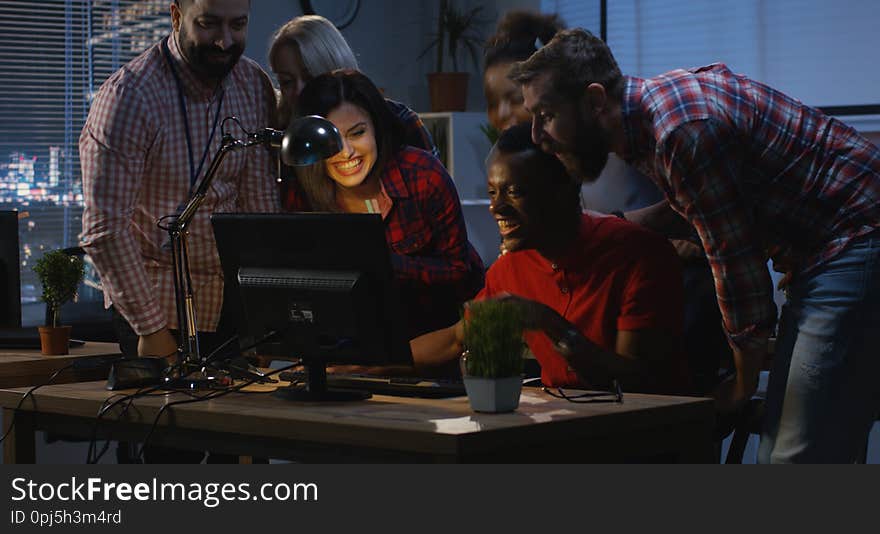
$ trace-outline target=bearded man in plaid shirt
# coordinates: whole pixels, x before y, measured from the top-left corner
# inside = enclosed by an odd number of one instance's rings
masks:
[[[203,178],[221,142],[220,122],[226,117],[235,115],[249,132],[269,126],[275,103],[270,78],[253,60],[241,57],[245,44],[250,6],[249,0],[184,0],[171,5],[173,32],[116,72],[103,84],[93,103],[79,141],[85,202],[82,244],[96,265],[105,291],[105,303],[117,313],[122,349],[127,354],[168,356],[176,353],[177,342],[169,330],[177,326],[171,253],[167,233],[156,225],[160,218],[177,213]],[[223,279],[210,222],[212,212],[272,212],[280,209],[273,177],[273,161],[267,149],[254,148],[230,153],[219,168],[205,200],[190,226],[188,248],[200,331],[215,332],[219,324],[223,297]]]
[[[880,232],[880,150],[852,128],[768,86],[732,72],[723,63],[690,70],[675,70],[647,80],[623,75],[606,44],[583,29],[564,30],[529,59],[516,65],[509,76],[522,85],[525,106],[532,115],[532,137],[544,150],[557,156],[574,176],[589,181],[597,178],[612,151],[653,179],[666,196],[667,203],[654,207],[642,221],[663,230],[677,213],[695,227],[711,267],[725,331],[734,354],[735,376],[719,385],[715,396],[721,413],[737,411],[752,396],[777,317],[767,260],[786,273],[787,301],[783,309],[767,395],[767,412],[759,453],[760,462],[852,462],[862,452],[880,402],[880,360],[875,349],[880,337]]]

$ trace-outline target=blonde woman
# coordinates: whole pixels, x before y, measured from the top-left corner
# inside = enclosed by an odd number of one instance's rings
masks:
[[[279,28],[273,36],[269,51],[269,63],[279,82],[280,94],[278,121],[283,126],[289,123],[300,93],[307,82],[318,75],[340,69],[360,70],[356,58],[344,37],[328,19],[317,15],[306,15],[292,19]],[[398,102],[386,98],[388,109],[399,118],[404,126],[405,144],[430,151],[436,158],[439,154],[430,135],[415,112]]]

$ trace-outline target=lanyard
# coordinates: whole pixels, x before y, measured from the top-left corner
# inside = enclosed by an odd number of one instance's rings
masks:
[[[168,45],[169,37],[162,41],[162,47],[163,53],[174,78],[177,89],[180,108],[183,120],[187,145],[190,171],[190,192],[194,186],[199,175],[200,175],[208,154],[217,126],[224,96],[224,91],[221,90],[209,139],[204,149],[198,169],[194,169],[194,164],[191,135],[188,120],[183,85],[179,75],[174,65]]]

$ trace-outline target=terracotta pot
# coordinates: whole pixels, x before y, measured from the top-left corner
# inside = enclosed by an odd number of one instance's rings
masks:
[[[440,72],[427,74],[428,80],[431,104],[431,109],[433,112],[456,111],[465,111],[467,99],[467,93],[469,73],[465,72]]]
[[[70,326],[51,327],[47,326],[41,326],[38,328],[41,342],[41,351],[43,355],[63,355],[68,354],[69,343],[71,328]]]

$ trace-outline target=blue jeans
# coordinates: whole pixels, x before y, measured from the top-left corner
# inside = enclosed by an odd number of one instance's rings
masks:
[[[880,254],[880,232],[875,232],[852,242],[841,254],[794,281],[787,291],[787,300],[782,309],[777,342],[767,393],[765,422],[758,453],[758,463],[851,463],[859,457],[880,407]]]

